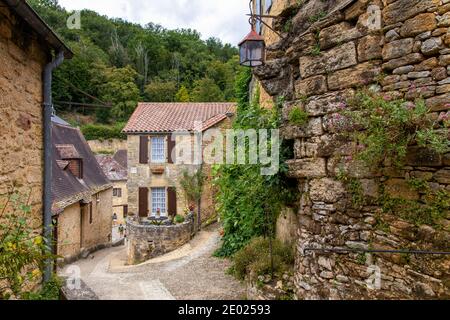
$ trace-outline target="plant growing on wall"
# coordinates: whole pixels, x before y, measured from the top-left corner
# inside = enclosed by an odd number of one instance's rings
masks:
[[[46,260],[54,257],[51,253],[49,246],[45,242],[41,235],[34,232],[32,228],[33,220],[31,216],[30,195],[25,196],[16,193],[12,193],[0,204],[0,299],[9,299],[10,297],[23,298],[30,294],[30,290],[34,283],[40,279],[42,274],[41,271]]]
[[[197,206],[197,216],[198,228],[202,227],[201,226],[201,206],[200,202],[201,200],[204,183],[205,178],[203,172],[201,165],[194,173],[190,173],[189,171],[185,170],[182,172],[180,180],[180,185],[183,191],[190,210],[196,206]]]
[[[356,147],[354,151],[356,158],[363,161],[370,167],[377,167],[386,162],[391,163],[399,167],[403,165],[407,152],[408,146],[416,144],[438,153],[446,153],[449,149],[449,144],[445,130],[449,125],[448,117],[444,115],[435,120],[429,115],[429,111],[422,99],[414,102],[402,100],[391,100],[387,97],[368,91],[360,91],[351,99],[341,105],[342,111],[334,115],[331,121],[331,127],[336,131],[343,131],[354,142]]]
[[[287,155],[288,149],[283,143],[280,152],[280,169],[278,173],[272,176],[261,176],[261,165],[225,165],[213,167],[214,185],[218,187],[217,200],[218,210],[222,218],[224,231],[222,247],[215,254],[224,257],[232,255],[247,244],[252,238],[264,235],[272,238],[274,231],[273,225],[282,206],[286,203],[292,203],[295,192],[291,192],[290,180],[285,177],[287,167],[283,160],[291,157]],[[252,75],[249,70],[245,70],[238,77],[236,88],[236,96],[239,97],[238,104],[237,117],[233,125],[234,129],[277,129],[280,122],[280,113],[277,107],[270,109],[262,108],[256,103],[249,103],[249,83]],[[255,97],[255,101],[260,100]]]
[[[298,126],[302,126],[306,124],[308,120],[308,116],[309,117],[307,112],[301,108],[297,106],[295,106],[290,112],[288,118],[289,116],[289,121],[290,123]]]

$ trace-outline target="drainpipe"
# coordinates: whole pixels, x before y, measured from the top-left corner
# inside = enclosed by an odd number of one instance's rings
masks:
[[[52,175],[52,160],[51,156],[52,150],[52,131],[51,118],[53,113],[52,94],[52,73],[64,60],[64,52],[59,52],[56,58],[45,66],[43,77],[44,79],[43,89],[44,125],[44,191],[43,208],[44,212],[43,216],[44,232],[44,238],[51,251],[53,249],[52,238],[52,202],[51,193]],[[53,262],[51,258],[46,261],[43,280],[47,282],[52,278]]]

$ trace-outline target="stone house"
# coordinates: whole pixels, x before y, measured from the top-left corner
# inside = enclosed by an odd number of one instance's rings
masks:
[[[429,110],[430,117],[437,119],[448,113],[450,108],[450,3],[446,0],[348,0],[328,1],[318,0],[294,1],[274,0],[264,13],[278,17],[264,20],[281,34],[282,39],[262,25],[261,32],[267,40],[266,65],[254,69],[255,83],[263,89],[261,96],[262,103],[281,97],[286,101],[282,108],[282,137],[293,144],[294,159],[287,161],[290,177],[298,180],[299,200],[296,216],[298,226],[295,238],[296,256],[294,275],[297,299],[374,299],[410,298],[429,299],[450,297],[450,260],[447,255],[411,254],[407,259],[399,253],[383,254],[368,252],[373,249],[399,250],[405,248],[435,252],[449,251],[450,235],[448,229],[421,223],[413,223],[392,214],[382,214],[386,224],[382,229],[378,220],[382,211],[376,201],[383,189],[393,199],[424,201],[424,194],[410,189],[407,182],[411,177],[423,179],[428,187],[448,193],[450,189],[450,154],[439,155],[413,145],[407,151],[406,166],[399,171],[388,164],[377,172],[361,165],[347,163],[343,161],[349,149],[339,141],[339,134],[330,125],[330,117],[339,110],[339,106],[359,88],[369,86],[389,97],[411,100],[423,98]],[[361,186],[364,198],[370,203],[356,209],[352,206],[350,189],[337,178],[340,169]],[[308,112],[308,121],[302,127],[289,122],[289,115],[294,106]],[[379,287],[369,286],[377,276]],[[448,226],[449,214],[440,223]],[[350,250],[344,253],[334,253],[333,249]],[[253,6],[260,5],[265,1],[253,0]]]
[[[113,185],[113,192],[112,213],[117,216],[117,224],[125,224],[128,211],[128,203],[127,180],[127,150],[119,150],[113,155],[96,155],[96,158],[106,177],[110,180]]]
[[[52,166],[53,175],[52,192],[52,209],[54,229],[55,253],[63,258],[65,263],[75,260],[82,254],[106,246],[111,242],[112,210],[112,198],[113,190],[112,185],[97,162],[81,132],[78,128],[74,128],[55,117],[52,124],[53,141]]]
[[[50,172],[50,161],[45,161],[44,152],[49,151],[50,140],[44,141],[44,127],[50,132],[51,96],[51,72],[64,58],[69,59],[74,55],[71,51],[25,1],[0,0],[0,149],[0,207],[4,202],[5,198],[13,191],[25,195],[30,194],[29,203],[32,208],[31,214],[32,228],[36,230],[36,234],[48,235],[50,232],[43,232],[44,220],[51,218],[50,207],[43,205],[45,199],[50,203],[50,179],[44,179],[44,166]],[[51,270],[49,267],[44,274],[44,279],[49,279]]]
[[[213,128],[221,130],[231,127],[231,120],[236,106],[232,103],[140,103],[124,129],[128,137],[128,195],[129,215],[144,217],[154,215],[159,208],[163,216],[183,215],[187,212],[188,204],[179,183],[180,177],[184,170],[195,170],[198,166],[194,164],[177,164],[176,157],[174,150],[182,143],[186,143],[186,139],[170,139],[173,133],[182,130],[188,137],[188,144],[194,141],[194,132],[196,121],[200,126],[202,131]],[[211,179],[210,166],[204,164],[202,168],[206,178],[201,204],[202,222],[215,215],[215,207],[213,198],[214,191],[211,185]]]

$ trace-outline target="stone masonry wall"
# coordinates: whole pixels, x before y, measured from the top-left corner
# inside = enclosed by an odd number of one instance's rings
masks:
[[[18,18],[11,10],[0,1],[0,156],[0,206],[4,203],[7,194],[12,191],[24,194],[31,193],[30,200],[32,207],[33,226],[39,234],[42,226],[43,167],[43,129],[42,106],[42,71],[48,59],[47,54],[49,50],[40,44],[36,36],[23,21]]]
[[[137,223],[128,219],[127,226],[127,248],[128,264],[136,264],[161,255],[174,250],[189,242],[191,238],[192,227],[192,220],[189,220],[183,223],[175,225],[165,226],[146,225]]]
[[[408,0],[358,1],[344,0],[333,1],[311,0],[285,9],[274,22],[273,26],[283,33],[283,39],[267,47],[267,65],[255,69],[254,73],[267,93],[274,97],[284,96],[282,136],[293,141],[295,158],[288,161],[290,177],[298,179],[300,200],[299,206],[295,274],[296,296],[300,299],[420,298],[450,298],[450,257],[441,255],[415,255],[312,252],[305,248],[370,249],[413,249],[437,251],[450,251],[449,216],[441,222],[441,228],[425,225],[416,225],[392,215],[385,217],[388,227],[380,230],[376,225],[380,209],[372,200],[378,198],[381,186],[394,198],[420,200],[425,196],[407,187],[406,179],[415,177],[425,180],[433,190],[440,189],[450,191],[450,154],[440,156],[414,146],[408,150],[407,165],[401,171],[388,166],[376,172],[359,164],[350,164],[340,160],[349,152],[329,124],[331,115],[337,111],[340,104],[360,87],[368,86],[389,96],[411,100],[422,96],[430,110],[430,117],[436,117],[450,110],[450,0]],[[351,204],[351,196],[336,176],[339,169],[360,182],[365,197],[370,204],[355,210]],[[294,106],[302,107],[309,115],[308,123],[301,127],[290,124],[287,116]],[[381,276],[381,287],[372,289],[366,284],[370,276],[377,275],[379,269]]]

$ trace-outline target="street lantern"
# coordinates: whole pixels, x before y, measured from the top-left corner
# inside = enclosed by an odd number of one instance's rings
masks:
[[[240,64],[244,66],[253,67],[262,66],[265,62],[265,42],[263,38],[257,33],[252,24],[252,29],[250,33],[239,43],[240,59]]]

